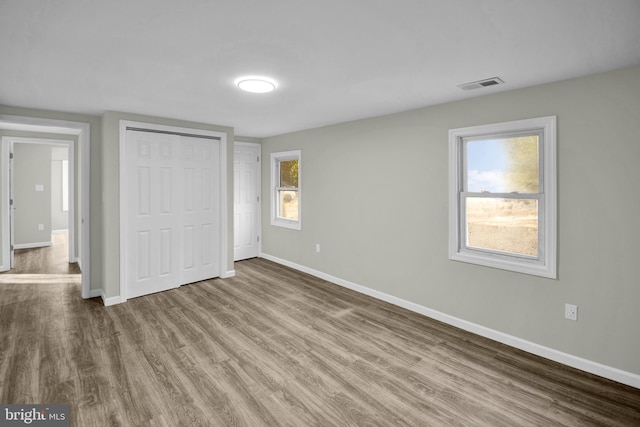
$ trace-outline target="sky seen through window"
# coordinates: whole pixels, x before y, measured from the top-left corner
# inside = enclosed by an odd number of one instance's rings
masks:
[[[470,141],[466,143],[467,151],[467,191],[474,192],[480,192],[487,191],[497,193],[506,191],[506,178],[507,158],[504,145],[504,140],[498,139],[496,140],[486,140]]]

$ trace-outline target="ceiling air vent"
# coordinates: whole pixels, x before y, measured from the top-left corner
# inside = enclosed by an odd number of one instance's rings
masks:
[[[478,81],[463,84],[456,86],[466,91],[500,84],[504,84],[504,81],[497,77],[492,77],[494,78],[490,78]]]

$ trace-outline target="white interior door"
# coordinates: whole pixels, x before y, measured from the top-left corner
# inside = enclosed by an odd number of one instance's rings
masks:
[[[219,141],[173,134],[126,130],[126,177],[127,181],[126,210],[126,275],[127,299],[177,287],[184,284],[219,276],[219,232],[220,228],[219,207]]]
[[[134,131],[127,131],[127,151],[126,174],[127,182],[127,252],[127,297],[135,297],[180,286],[179,256],[180,226],[180,208],[179,203],[180,187],[179,141],[180,137],[175,135]]]
[[[220,210],[219,201],[220,197],[219,190],[220,185],[217,170],[219,162],[219,142],[214,140],[195,137],[181,137],[182,163],[182,185],[181,194],[183,198],[182,204],[181,227],[181,284],[191,283],[218,276],[220,270],[219,261],[220,257],[219,250],[219,214]]]
[[[256,144],[235,143],[234,148],[234,261],[258,257],[259,247],[260,213],[260,146]]]

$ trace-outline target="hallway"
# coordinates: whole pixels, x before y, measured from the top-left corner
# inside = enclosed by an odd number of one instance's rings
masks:
[[[24,249],[17,249],[14,253],[14,268],[0,275],[17,274],[61,274],[66,275],[81,274],[78,263],[68,263],[68,233],[60,233],[52,233],[52,245],[47,247]]]

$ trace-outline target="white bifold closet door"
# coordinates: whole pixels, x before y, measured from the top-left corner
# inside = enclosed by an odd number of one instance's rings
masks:
[[[181,285],[219,276],[220,270],[219,161],[220,141],[215,139],[131,130],[126,131],[126,200],[128,205],[124,207],[126,226],[126,279],[127,299],[177,287]]]

